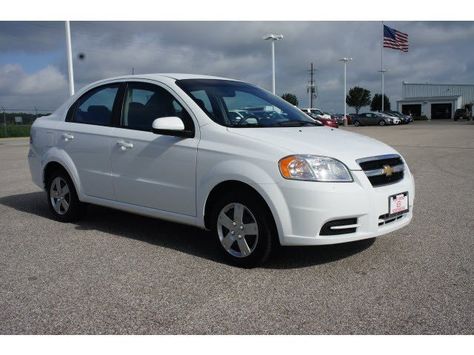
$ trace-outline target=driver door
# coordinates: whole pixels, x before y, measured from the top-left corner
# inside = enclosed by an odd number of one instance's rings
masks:
[[[195,178],[198,137],[186,138],[156,134],[152,132],[152,122],[159,117],[177,116],[182,119],[187,129],[195,130],[192,118],[182,104],[165,88],[153,84],[132,82],[127,84],[125,92],[120,124],[115,130],[113,139],[114,145],[112,149],[111,164],[116,200],[125,203],[175,213],[192,216],[196,216],[195,203]]]

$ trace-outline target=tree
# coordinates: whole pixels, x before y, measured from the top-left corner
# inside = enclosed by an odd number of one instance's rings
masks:
[[[298,102],[299,104],[297,97],[293,94],[289,93],[285,93],[280,97],[291,104],[295,106],[298,106]]]
[[[354,108],[356,112],[356,114],[358,114],[360,109],[365,106],[368,106],[371,102],[371,95],[369,90],[359,87],[358,88],[357,86],[350,89],[348,94],[346,97],[346,101],[347,105]]]
[[[372,111],[381,111],[381,94],[375,94],[373,98],[370,106]],[[390,111],[390,108],[391,106],[389,98],[384,94],[384,110],[386,111]]]

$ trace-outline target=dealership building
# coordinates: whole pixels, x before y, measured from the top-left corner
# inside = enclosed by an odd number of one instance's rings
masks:
[[[440,84],[418,83],[412,83],[402,82],[402,94],[403,98],[397,102],[397,110],[405,114],[410,114],[414,116],[426,116],[430,119],[450,119],[454,117],[454,113],[456,109],[461,109],[468,108],[472,113],[472,107],[474,103],[474,84]]]

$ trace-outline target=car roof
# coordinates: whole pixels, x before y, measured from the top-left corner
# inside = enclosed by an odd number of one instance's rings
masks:
[[[239,80],[229,78],[214,76],[198,74],[176,73],[150,73],[146,74],[139,74],[122,76],[110,78],[104,80],[113,80],[136,79],[145,79],[158,80],[166,78],[171,79],[179,80],[190,79],[207,79],[228,80],[237,81]]]
[[[206,79],[223,80],[234,81],[239,82],[239,80],[234,79],[215,76],[204,75],[198,74],[174,73],[149,73],[147,74],[143,74],[127,75],[108,78],[96,81],[89,84],[81,88],[76,93],[73,97],[75,98],[81,95],[88,90],[95,87],[105,84],[129,80],[154,80],[164,82],[176,80],[193,79]]]

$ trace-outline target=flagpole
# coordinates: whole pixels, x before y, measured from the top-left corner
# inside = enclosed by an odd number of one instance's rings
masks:
[[[384,33],[384,23],[382,20],[382,28],[381,47],[381,70],[380,68],[381,76],[381,112],[384,112],[384,77],[383,58],[383,53]]]

